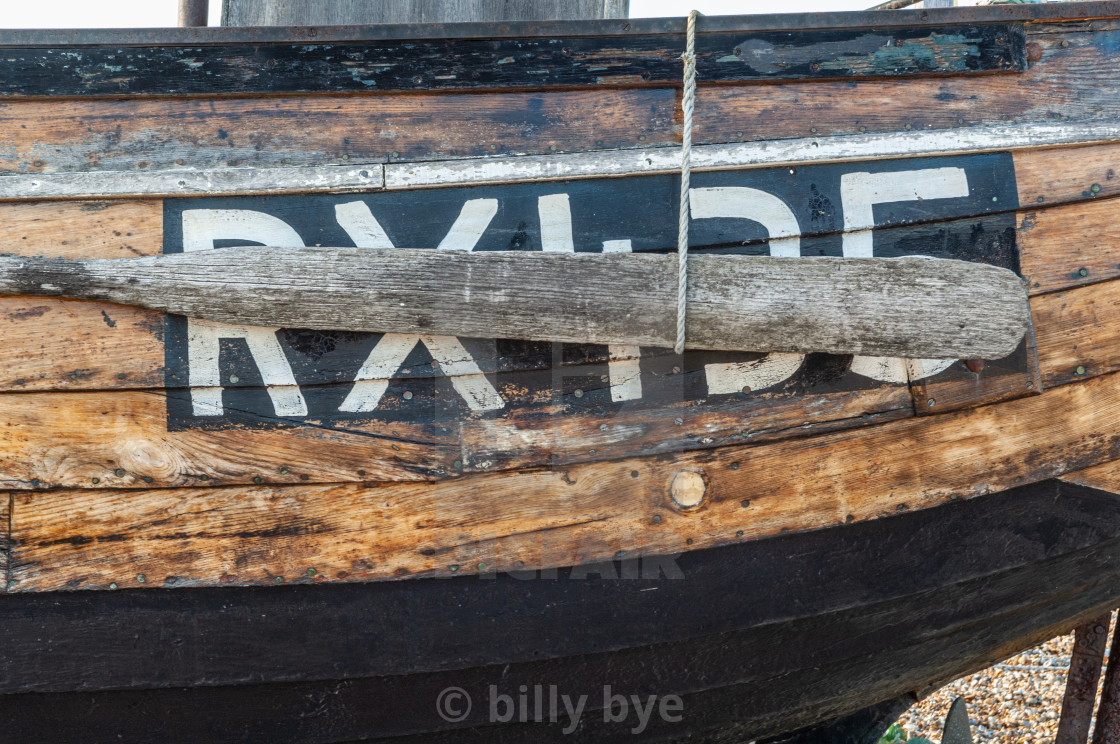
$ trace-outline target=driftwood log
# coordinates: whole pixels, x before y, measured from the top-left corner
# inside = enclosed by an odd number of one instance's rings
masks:
[[[227,323],[347,331],[392,332],[670,347],[676,336],[676,255],[584,254],[323,248],[233,247],[133,259],[75,259],[7,257],[0,258],[0,293],[108,301]],[[819,257],[694,256],[689,264],[687,347],[695,349],[806,352],[937,358],[999,358],[1013,351],[1028,329],[1026,290],[1014,272],[994,266],[925,257],[879,259]]]

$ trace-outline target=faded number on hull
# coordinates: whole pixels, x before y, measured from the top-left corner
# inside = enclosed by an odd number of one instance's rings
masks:
[[[468,415],[497,416],[535,407],[563,405],[576,412],[760,394],[797,395],[862,389],[936,375],[952,361],[719,352],[687,352],[680,358],[667,350],[414,335],[343,333],[235,326],[171,317],[167,329],[168,387],[187,389],[169,399],[171,428],[278,425],[282,419],[330,422],[361,418],[436,422]],[[612,252],[669,251],[675,249],[678,177],[663,175],[606,179],[341,195],[174,199],[165,201],[165,251],[178,252],[233,245],[353,246],[375,250],[411,249]],[[983,155],[697,173],[693,175],[691,243],[695,250],[732,254],[884,256],[929,255],[989,263],[1019,270],[1014,231],[1017,200],[1011,155]]]

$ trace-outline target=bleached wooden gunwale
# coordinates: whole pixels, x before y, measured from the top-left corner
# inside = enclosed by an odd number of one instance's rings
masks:
[[[407,163],[307,166],[151,171],[100,171],[73,173],[8,174],[0,177],[1,200],[204,196],[281,193],[339,193],[374,189],[399,190],[434,187],[574,180],[602,177],[672,173],[680,169],[680,150],[676,146],[643,149],[533,155],[513,155]],[[1120,120],[1018,124],[946,130],[842,135],[761,142],[693,146],[692,171],[699,172],[760,167],[848,162],[893,158],[1029,150],[1077,145],[1105,144],[1120,141]]]

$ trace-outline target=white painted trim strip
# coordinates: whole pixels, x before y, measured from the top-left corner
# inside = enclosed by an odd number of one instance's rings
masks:
[[[678,172],[680,147],[666,147],[641,150],[615,150],[539,156],[496,157],[384,165],[241,168],[172,171],[17,174],[0,176],[0,199],[142,197],[309,192],[340,192],[525,182]],[[1120,141],[1120,119],[1089,122],[1011,125],[945,130],[854,135],[699,146],[693,146],[692,171],[700,171],[999,151]]]
[[[379,163],[359,166],[323,166],[259,168],[233,168],[202,170],[180,170],[137,172],[98,172],[35,174],[17,174],[0,176],[0,199],[114,197],[194,196],[208,195],[326,191],[366,191],[384,188],[384,168]]]
[[[699,171],[760,166],[790,165],[994,151],[1120,141],[1120,120],[1104,120],[1096,122],[1012,125],[946,130],[869,134],[714,145],[692,147],[692,171]],[[386,166],[385,187],[390,190],[453,185],[572,179],[639,174],[672,173],[679,171],[679,147],[564,154],[414,163],[394,163]]]

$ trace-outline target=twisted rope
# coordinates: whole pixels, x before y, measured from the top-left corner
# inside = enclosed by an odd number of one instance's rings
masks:
[[[689,199],[692,139],[692,126],[695,101],[696,73],[695,40],[695,29],[698,11],[692,10],[688,16],[686,32],[686,50],[681,57],[683,61],[683,89],[682,104],[683,122],[680,206],[678,230],[678,288],[677,331],[674,352],[679,355],[684,352],[687,296],[687,263],[689,244],[690,203]]]

